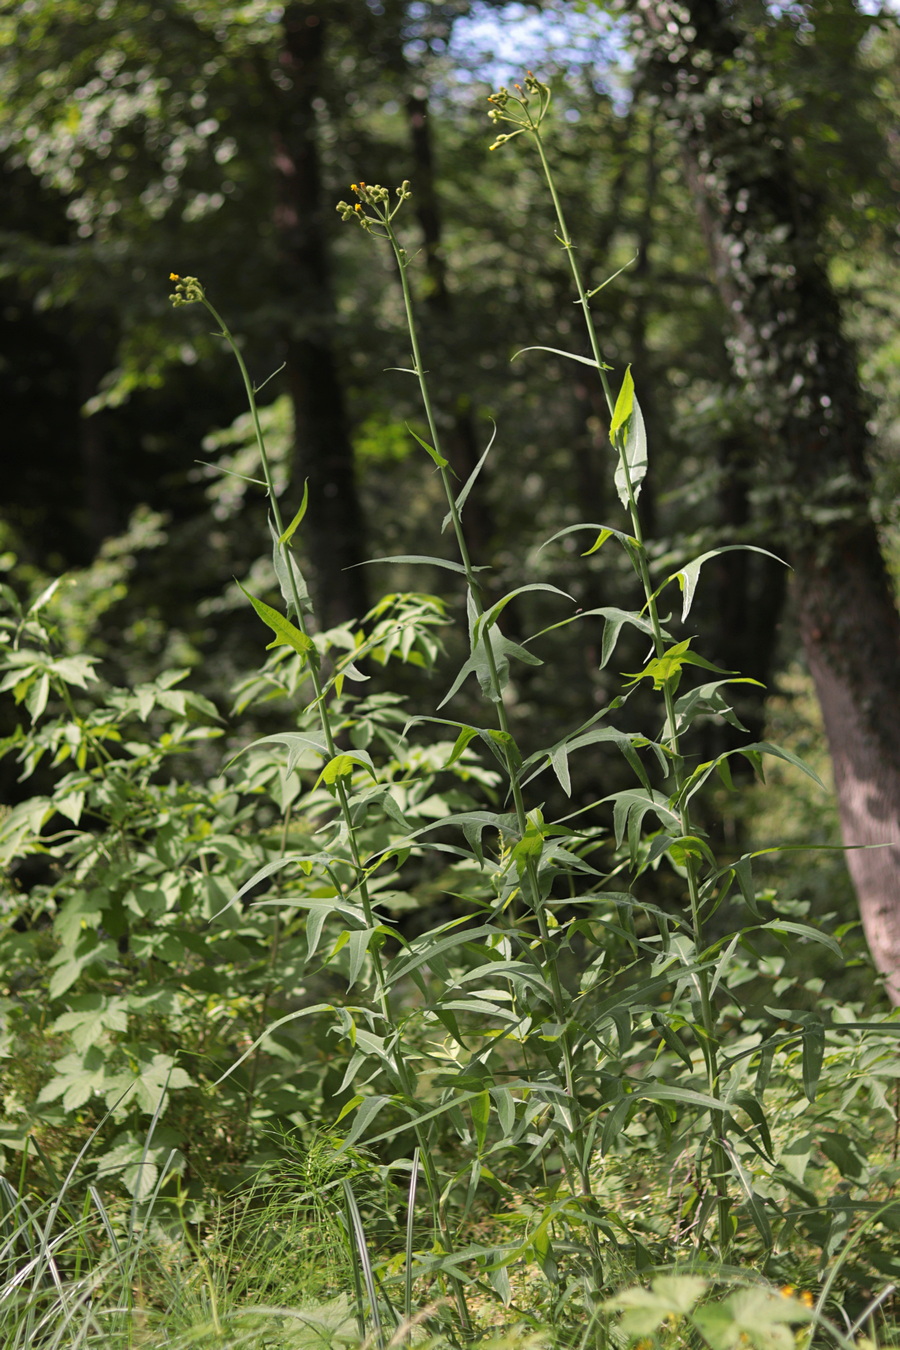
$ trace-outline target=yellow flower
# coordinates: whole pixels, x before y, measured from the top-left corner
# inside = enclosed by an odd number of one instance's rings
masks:
[[[180,275],[172,272],[169,278],[171,282],[176,282],[180,280]]]

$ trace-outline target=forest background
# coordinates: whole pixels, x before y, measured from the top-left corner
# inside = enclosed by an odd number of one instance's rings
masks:
[[[846,960],[840,972],[800,956],[810,1008],[827,991],[868,1016],[894,1002],[900,976],[898,205],[900,37],[895,13],[846,1],[622,4],[298,0],[271,4],[26,0],[2,5],[0,376],[5,420],[1,555],[10,634],[22,630],[22,607],[40,596],[40,617],[55,651],[94,661],[105,685],[131,700],[163,750],[146,768],[145,803],[169,774],[217,793],[211,837],[230,838],[229,871],[204,876],[204,922],[260,862],[248,839],[246,800],[222,776],[230,753],[281,729],[256,677],[261,626],[241,589],[270,598],[278,585],[263,511],[255,509],[255,435],[226,351],[201,307],[173,314],[169,274],[197,276],[237,336],[259,391],[278,492],[308,490],[310,506],[294,544],[315,606],[313,627],[352,649],[356,620],[385,596],[408,590],[457,602],[440,566],[360,566],[367,559],[433,553],[441,485],[415,437],[427,435],[409,375],[403,296],[389,258],[345,228],[334,209],[352,183],[410,181],[408,244],[430,368],[441,374],[436,416],[453,470],[465,481],[495,437],[465,510],[472,555],[489,567],[489,604],[521,582],[559,587],[585,612],[636,598],[627,558],[606,550],[587,559],[573,535],[554,551],[538,549],[551,534],[619,513],[609,448],[610,414],[586,367],[559,356],[511,358],[524,346],[589,356],[573,309],[566,255],[539,187],[539,166],[516,152],[491,152],[486,95],[533,65],[555,94],[552,133],[561,198],[587,274],[616,276],[593,299],[607,359],[634,366],[654,469],[640,501],[654,567],[671,573],[697,554],[745,542],[789,560],[731,551],[705,569],[690,620],[707,658],[742,673],[733,708],[756,742],[770,735],[806,757],[835,787],[831,797],[780,764],[763,795],[735,763],[737,792],[700,809],[704,829],[728,856],[775,844],[812,846],[763,864],[766,885],[823,931],[838,925]],[[300,966],[275,965],[271,933],[223,930],[214,974],[170,979],[183,937],[164,866],[182,866],[178,831],[156,798],[155,865],[134,889],[61,891],[60,816],[75,827],[98,820],[82,787],[55,774],[64,737],[35,742],[33,726],[82,687],[91,663],[22,670],[4,680],[4,943],[7,1066],[2,1147],[38,1190],[40,1169],[25,1137],[37,1138],[41,1157],[61,1174],[124,1085],[139,1085],[132,1105],[101,1126],[106,1172],[143,1200],[174,1148],[183,1207],[333,1126],[351,1099],[345,1063],[323,1033],[310,1048],[285,1033],[215,1093],[210,1086],[296,992]],[[545,643],[544,665],[517,667],[504,703],[526,750],[555,743],[585,709],[601,710],[615,697],[621,670],[636,670],[641,642],[627,636],[610,667],[600,618],[587,617],[574,641],[569,626]],[[393,700],[441,682],[424,639],[398,673],[368,664],[365,710],[376,727]],[[447,875],[423,864],[415,884],[392,896],[397,926],[408,935],[454,912]],[[627,767],[612,753],[572,760],[572,807],[623,788]],[[559,618],[548,591],[522,596],[505,611],[506,631],[516,641]],[[260,764],[245,794],[275,794],[262,834],[288,828],[290,792]],[[729,752],[739,743],[728,719],[699,727],[701,759]],[[674,904],[676,881],[655,868],[647,880],[654,905]],[[150,1174],[145,1120],[170,1097]],[[435,795],[432,814],[459,808],[451,791]],[[179,982],[204,996],[186,1012]],[[766,954],[774,980],[791,956]]]

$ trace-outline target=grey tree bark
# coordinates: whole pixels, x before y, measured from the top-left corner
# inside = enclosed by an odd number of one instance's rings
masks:
[[[630,0],[646,85],[677,133],[708,245],[719,291],[731,321],[730,349],[736,373],[756,397],[761,452],[793,572],[793,594],[805,655],[821,707],[833,765],[847,861],[871,952],[894,1004],[900,1003],[900,718],[897,707],[900,621],[870,511],[869,436],[855,353],[843,330],[840,308],[823,261],[820,203],[800,179],[781,130],[767,75],[725,0]]]

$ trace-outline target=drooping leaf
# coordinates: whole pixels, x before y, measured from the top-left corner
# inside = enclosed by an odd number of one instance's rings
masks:
[[[473,633],[473,637],[476,641],[495,625],[504,608],[515,598],[524,593],[539,591],[553,593],[574,602],[574,598],[568,593],[563,591],[557,587],[546,583],[531,583],[517,587],[505,595],[475,621]]]
[[[783,560],[767,550],[757,546],[740,544],[723,546],[704,553],[668,577],[664,585],[677,580],[683,594],[682,621],[685,621],[691,608],[702,567],[709,560],[732,551],[751,551],[770,558],[786,566]]]
[[[277,610],[256,598],[238,581],[238,588],[245,594],[264,623],[271,628],[275,635],[274,640],[267,645],[267,651],[282,645],[289,646],[299,654],[306,657],[316,648],[312,639],[297,628]]]
[[[617,432],[625,425],[632,414],[634,403],[634,384],[630,364],[626,369],[617,397],[609,430],[610,439],[614,444]]]
[[[303,574],[289,547],[280,541],[274,523],[270,517],[268,522],[273,544],[273,564],[282,597],[285,603],[288,615],[297,613],[297,601],[301,613],[309,613],[313,608]]]
[[[452,560],[426,555],[393,555],[388,557],[368,559],[357,565],[362,566],[383,563],[421,565],[428,565],[441,568],[465,575],[466,571],[465,567],[461,564]],[[474,568],[476,572],[485,568]]]
[[[477,1146],[479,1154],[483,1152],[485,1146],[490,1116],[491,1098],[490,1091],[486,1090],[473,1096],[469,1104],[475,1129]]]
[[[488,444],[457,497],[455,502],[457,513],[461,518],[466,502],[492,448],[497,434],[497,428],[494,422],[491,438]],[[445,532],[452,519],[452,512],[448,511],[442,520],[441,533]]]
[[[615,473],[615,483],[620,500],[627,509],[629,502],[629,482],[635,503],[639,498],[642,484],[648,470],[648,454],[646,429],[644,419],[638,400],[634,396],[632,410],[625,428],[624,439]]]
[[[309,481],[307,477],[304,483],[304,490],[301,505],[290,524],[278,538],[278,543],[282,545],[286,545],[290,543],[293,535],[305,516],[308,504],[309,492]]]
[[[448,467],[448,461],[432,446],[416,433],[414,429],[407,424],[407,429],[422,448],[424,448],[438,468],[443,468]]]
[[[567,358],[587,366],[595,370],[609,370],[613,368],[603,363],[598,364],[594,359],[548,346],[536,345],[521,349],[514,354],[512,361],[519,356],[532,351],[541,351]]]
[[[313,737],[300,733],[284,732],[261,737],[244,747],[238,754],[243,754],[257,746],[271,743],[284,745],[289,752],[285,771],[290,774],[296,767],[301,758],[307,753],[312,752],[323,757],[329,753],[323,742]]]

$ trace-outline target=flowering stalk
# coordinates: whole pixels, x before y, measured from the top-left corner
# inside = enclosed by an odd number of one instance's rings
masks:
[[[235,356],[243,379],[277,538],[290,588],[290,599],[299,632],[296,647],[306,661],[314,691],[314,701],[329,760],[336,756],[336,746],[321,674],[318,651],[308,629],[306,615],[310,607],[307,597],[301,594],[297,569],[290,555],[290,537],[302,517],[303,506],[289,528],[285,530],[259,417],[255,390],[240,349],[223,318],[209,300],[198,279],[171,273],[170,280],[176,284],[170,299],[174,307],[195,303],[201,303],[219,326],[220,334]],[[415,1086],[403,1053],[401,1029],[391,1009],[385,972],[378,943],[373,943],[370,949],[377,986],[382,1019],[388,1034],[386,1048],[392,1045],[391,1064],[402,1094],[411,1102],[415,1102]],[[375,929],[378,922],[373,905],[351,811],[347,786],[342,776],[337,776],[334,783],[350,851],[356,881],[368,929]],[[439,1180],[423,1129],[416,1121],[413,1125],[430,1199],[435,1230],[449,1255],[453,1253],[453,1243],[441,1205]],[[469,1314],[459,1281],[451,1279],[462,1325],[467,1335],[471,1330]],[[251,601],[264,618],[264,608],[251,597]]]
[[[637,502],[641,484],[628,453],[629,420],[640,413],[618,417],[619,399],[614,397],[608,375],[611,368],[604,362],[590,302],[593,293],[585,284],[541,134],[541,126],[551,106],[551,89],[528,71],[524,86],[514,85],[515,94],[504,87],[488,97],[492,107],[488,115],[495,124],[512,125],[513,131],[500,133],[489,149],[497,149],[517,136],[528,134],[536,147],[557,220],[557,236],[567,256],[590,347],[611,417],[611,439],[617,456],[635,548],[629,552],[645,596],[645,608],[652,630],[655,660],[663,658],[666,648]],[[653,681],[662,690],[665,706],[666,744],[672,767],[671,773],[682,838],[691,839],[695,836],[689,806],[682,793],[688,777],[680,745],[672,679]],[[712,1177],[717,1196],[719,1239],[724,1251],[732,1234],[727,1191],[728,1162],[724,1146],[725,1118],[723,1111],[714,1109],[710,1113],[712,1129]],[[700,1042],[706,1068],[710,1095],[717,1098],[720,1083],[715,1016],[712,1004],[708,972],[701,968],[697,973],[701,1028]],[[699,957],[705,944],[697,859],[688,847],[683,851],[695,951]]]
[[[356,220],[367,232],[389,243],[399,274],[412,350],[413,370],[418,382],[431,444],[420,441],[439,471],[478,629],[485,613],[480,584],[471,559],[450,476],[449,462],[441,451],[441,439],[434,412],[419,343],[417,323],[408,274],[410,260],[395,231],[393,220],[412,192],[406,179],[396,190],[395,202],[387,188],[362,182],[350,186],[358,200],[354,205],[341,201],[336,208],[345,221]],[[566,1009],[566,1001],[552,947],[552,940],[534,858],[526,853],[524,864],[528,902],[536,920],[547,963],[555,1017],[560,1026],[565,1090],[572,1105],[573,1121],[571,1141],[575,1146],[572,1158],[566,1158],[567,1172],[573,1167],[578,1181],[571,1188],[590,1198],[592,1191],[587,1150],[576,1146],[584,1137],[584,1119],[577,1087],[574,1055]],[[496,710],[519,834],[523,841],[533,824],[526,810],[513,749],[513,741],[490,634],[486,626],[480,629],[491,687],[491,698]]]

